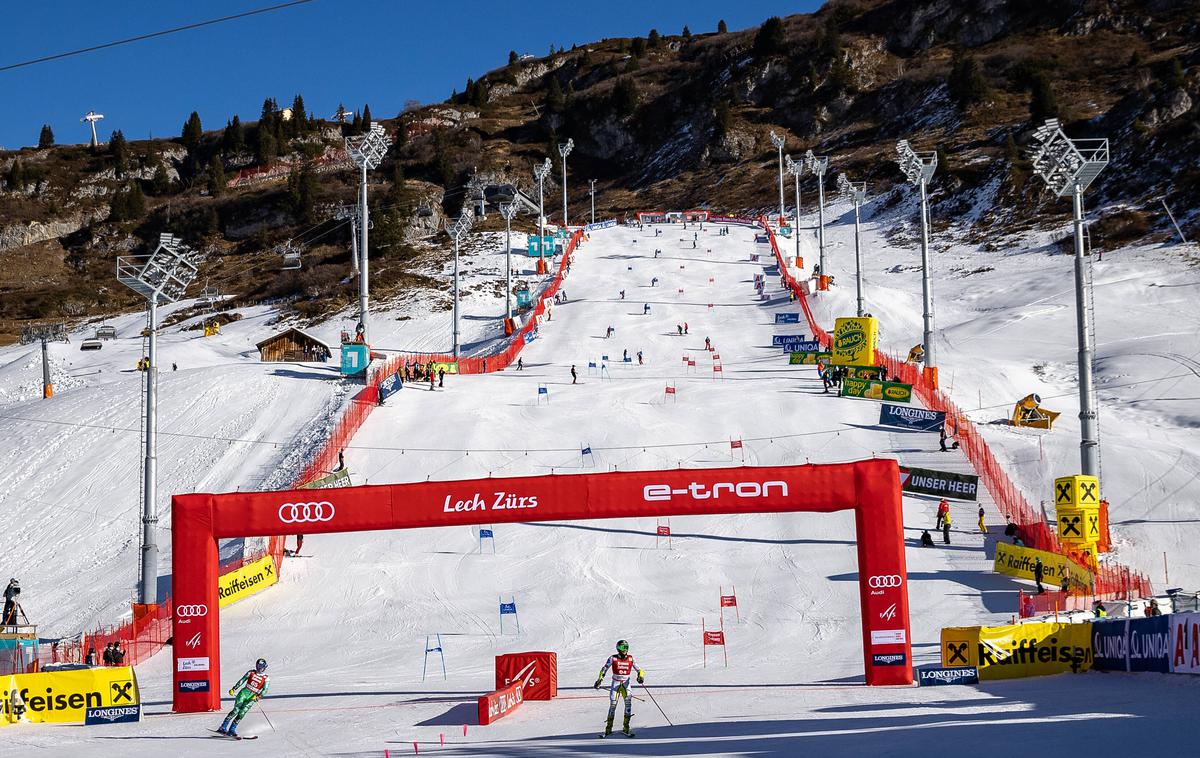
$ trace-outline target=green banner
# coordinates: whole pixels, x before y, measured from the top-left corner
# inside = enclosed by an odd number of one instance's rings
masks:
[[[827,352],[793,352],[789,354],[789,365],[814,365],[819,361],[828,363],[831,357],[831,353]]]
[[[912,386],[908,384],[881,381],[873,379],[845,378],[842,382],[840,395],[844,397],[856,397],[894,402],[909,403],[912,397]]]
[[[850,378],[874,380],[879,379],[884,369],[883,367],[867,366],[846,366],[842,368],[846,371],[846,377]]]
[[[320,489],[344,487],[351,486],[349,471],[345,467],[325,475],[308,483],[296,487],[296,489]]]

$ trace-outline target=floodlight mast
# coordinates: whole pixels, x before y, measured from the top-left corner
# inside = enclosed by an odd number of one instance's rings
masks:
[[[157,417],[156,413],[158,304],[170,304],[183,297],[189,284],[195,279],[202,256],[168,233],[162,233],[156,250],[149,256],[122,256],[117,258],[117,280],[146,298],[148,310],[148,340],[146,361],[145,422],[145,454],[143,470],[143,529],[139,602],[145,604],[157,603],[157,579],[158,563],[156,502],[157,498]]]
[[[804,169],[804,164],[793,160],[790,155],[786,157],[786,169],[794,178],[795,206],[795,218],[793,226],[793,233],[795,248],[795,255],[798,260],[800,256],[799,217],[801,203],[800,182],[799,181]]]
[[[562,170],[563,180],[562,184],[563,198],[563,226],[565,230],[568,226],[567,199],[567,158],[574,148],[573,138],[569,138],[566,143],[560,143],[558,148],[562,161]]]
[[[824,174],[828,168],[829,160],[828,156],[815,156],[811,149],[805,152],[804,161],[809,170],[817,177],[819,198],[818,205],[819,224],[818,229],[819,263],[821,275],[828,275],[826,266],[825,253],[824,226]]]
[[[545,236],[544,231],[545,217],[544,210],[544,183],[548,174],[552,169],[552,163],[548,156],[540,166],[535,167],[534,175],[539,185],[539,219],[538,223],[539,243],[540,247]]]
[[[1107,139],[1069,139],[1056,119],[1049,119],[1033,133],[1032,167],[1056,197],[1072,196],[1073,206],[1075,299],[1076,303],[1081,440],[1080,445],[1081,473],[1092,476],[1099,475],[1099,454],[1098,427],[1094,393],[1092,336],[1089,330],[1086,294],[1086,277],[1083,236],[1084,232],[1083,193],[1109,162],[1109,144]]]
[[[391,141],[382,125],[374,122],[363,136],[346,138],[345,142],[350,158],[360,170],[360,187],[359,230],[361,234],[359,273],[359,322],[363,341],[367,339],[369,324],[369,251],[368,236],[370,223],[367,201],[367,172],[378,167],[382,161],[390,145]]]
[[[590,180],[590,186],[591,210],[590,223],[595,224],[595,188],[596,180]]]
[[[779,215],[782,223],[782,219],[785,215],[784,190],[784,182],[783,177],[784,167],[783,150],[785,143],[785,139],[772,130],[769,135],[772,143],[776,146],[779,156],[778,160],[779,166],[779,191],[780,211]]]
[[[927,186],[937,167],[937,152],[916,153],[907,140],[898,140],[897,145],[897,161],[909,182],[919,187],[920,193],[923,308],[923,340],[925,369],[924,375],[936,388],[937,384],[937,366],[933,332],[934,328],[934,310],[929,257],[929,216]]]
[[[857,317],[863,317],[865,312],[864,306],[861,258],[860,209],[866,195],[866,182],[850,182],[843,172],[838,175],[838,183],[839,191],[844,197],[852,200],[854,204],[855,230],[855,250],[857,313]]]
[[[511,222],[519,209],[515,198],[509,203],[500,205],[500,211],[506,222],[506,318],[511,319],[513,315],[512,298],[512,255],[511,232]]]
[[[465,202],[460,217],[452,224],[447,220],[446,225],[446,230],[453,239],[454,243],[453,276],[453,314],[452,337],[452,353],[455,358],[459,358],[460,350],[460,332],[459,327],[460,315],[459,244],[461,236],[469,230],[474,222],[473,209]]]

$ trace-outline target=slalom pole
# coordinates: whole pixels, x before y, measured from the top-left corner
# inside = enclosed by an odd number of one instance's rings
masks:
[[[669,725],[673,727],[674,725],[657,702],[653,695],[649,690],[647,686],[643,683],[642,685],[643,689],[653,702]]]

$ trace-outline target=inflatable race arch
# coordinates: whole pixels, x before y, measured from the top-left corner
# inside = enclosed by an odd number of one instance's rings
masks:
[[[217,540],[223,538],[301,533],[311,534],[518,522],[750,513],[855,511],[865,675],[867,685],[911,684],[913,677],[900,484],[897,461],[880,459],[842,464],[628,472],[500,478],[355,487],[338,489],[175,495],[172,512],[174,622],[173,708],[177,712],[210,711],[221,707]]]

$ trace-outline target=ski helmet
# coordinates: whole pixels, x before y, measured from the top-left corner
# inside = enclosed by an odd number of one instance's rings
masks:
[[[629,645],[626,640],[622,639],[616,643],[616,649],[618,653],[623,654],[627,654],[629,649]]]
[[[267,662],[264,658],[260,658],[256,661],[255,668],[258,673],[263,673],[267,668]]]

